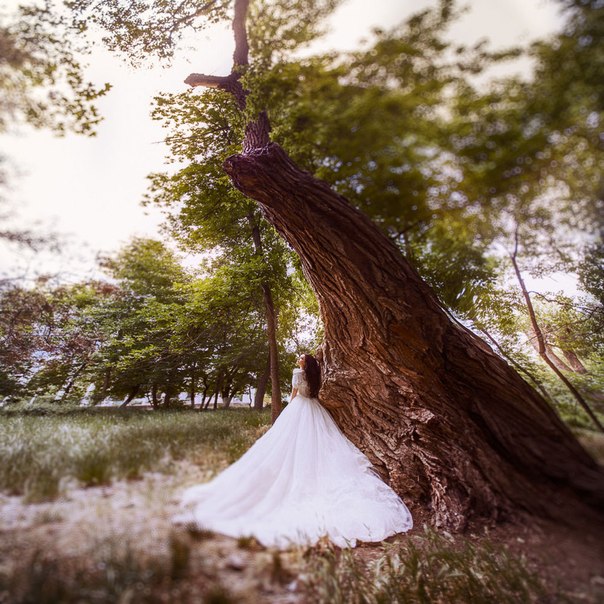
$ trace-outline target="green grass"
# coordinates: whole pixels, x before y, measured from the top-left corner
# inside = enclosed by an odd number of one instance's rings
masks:
[[[33,413],[0,412],[0,491],[10,494],[24,495],[29,502],[55,499],[70,482],[85,486],[102,485],[117,479],[132,479],[140,477],[146,471],[168,471],[173,461],[186,458],[201,464],[206,458],[212,468],[221,463],[228,464],[236,460],[258,437],[260,428],[270,423],[270,413],[258,413],[247,409],[210,412],[150,412],[139,410],[83,409],[58,409],[54,412]]]
[[[539,577],[529,569],[524,558],[515,556],[498,546],[485,543],[477,545],[469,541],[456,544],[452,537],[424,528],[424,535],[413,537],[401,544],[384,544],[379,557],[366,564],[349,549],[339,550],[326,543],[321,550],[309,555],[301,578],[309,601],[319,604],[510,604],[540,602],[566,602],[558,596],[553,600]]]

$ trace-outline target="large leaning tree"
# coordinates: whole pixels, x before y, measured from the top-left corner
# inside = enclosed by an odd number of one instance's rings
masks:
[[[302,35],[286,24],[314,22],[305,16],[330,9],[335,2],[300,0],[284,3],[255,0],[183,0],[173,12],[164,0],[132,4],[129,10],[113,0],[81,0],[69,3],[112,31],[109,44],[132,55],[154,52],[165,56],[184,25],[197,26],[198,22],[232,18],[235,46],[232,72],[224,76],[192,74],[185,80],[189,86],[218,88],[234,96],[243,115],[249,118],[240,153],[228,158],[223,167],[236,187],[258,203],[266,218],[299,255],[304,272],[318,299],[326,335],[320,353],[324,377],[320,398],[348,437],[368,455],[385,479],[412,507],[428,509],[434,525],[462,531],[473,518],[505,519],[521,513],[571,522],[579,518],[601,523],[604,506],[604,472],[585,451],[543,398],[479,337],[451,319],[431,289],[392,243],[367,217],[321,181],[298,167],[278,144],[271,142],[269,116],[252,103],[243,82],[249,63],[248,33],[260,11],[275,11],[275,27],[262,33]],[[449,10],[452,2],[443,0],[441,10]]]

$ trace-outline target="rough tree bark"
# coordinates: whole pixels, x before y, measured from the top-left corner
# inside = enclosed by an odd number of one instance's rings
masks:
[[[473,515],[503,518],[519,510],[568,519],[569,509],[586,503],[595,509],[604,503],[604,474],[542,397],[476,335],[450,320],[432,291],[383,233],[364,215],[320,181],[298,168],[278,145],[271,144],[229,158],[224,166],[237,188],[258,201],[267,218],[300,256],[304,273],[317,295],[325,328],[325,339],[322,349],[324,379],[320,397],[349,438],[363,450],[393,487],[406,499],[428,507],[436,525],[461,531]]]
[[[488,339],[499,352],[501,356],[505,358],[513,367],[515,367],[520,374],[524,373],[534,385],[548,403],[555,404],[555,401],[543,384],[531,371],[521,365],[502,348],[494,337],[484,328],[480,328],[480,332]]]
[[[434,525],[462,531],[473,517],[505,518],[523,511],[572,521],[579,513],[599,521],[598,509],[604,509],[604,474],[542,397],[479,337],[450,320],[433,293],[396,247],[369,219],[323,183],[296,166],[279,146],[269,141],[267,116],[263,114],[248,127],[242,153],[228,158],[223,166],[237,188],[258,202],[265,216],[300,256],[304,273],[317,295],[325,328],[321,359],[324,379],[320,397],[346,435],[368,455],[378,470],[408,503],[429,509]],[[239,39],[244,31],[247,0],[237,0],[233,26]],[[248,60],[236,51],[234,73]],[[196,73],[186,81],[193,85],[204,78]]]

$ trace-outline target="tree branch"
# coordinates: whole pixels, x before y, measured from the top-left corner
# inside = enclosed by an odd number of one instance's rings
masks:
[[[219,88],[224,89],[232,79],[232,75],[226,76],[218,76],[192,73],[186,78],[184,82],[192,87],[203,86],[209,88]]]
[[[234,12],[234,17],[232,26],[234,34],[235,46],[233,57],[234,66],[233,71],[236,71],[238,66],[244,66],[248,65],[249,48],[246,27],[246,21],[249,4],[249,0],[236,0]]]
[[[235,40],[235,48],[233,56],[233,67],[231,73],[227,76],[218,76],[199,74],[190,74],[184,82],[193,87],[201,86],[220,89],[229,92],[234,95],[241,110],[245,109],[248,91],[244,89],[239,80],[242,71],[240,68],[248,65],[249,49],[246,27],[246,20],[250,0],[236,0],[235,5],[233,22],[232,26]]]
[[[558,368],[548,354],[547,347],[543,333],[538,322],[532,302],[517,262],[517,256],[519,244],[519,227],[516,223],[515,234],[515,240],[514,251],[509,255],[522,293],[524,297],[532,328],[536,336],[538,347],[538,353],[557,376],[564,384],[601,432],[604,432],[604,427],[591,409],[588,404],[579,392],[574,386]]]
[[[535,290],[531,290],[527,293],[533,294],[546,301],[547,302],[554,303],[565,308],[576,310],[580,312],[584,312],[587,314],[589,319],[593,313],[602,312],[602,308],[597,306],[590,307],[572,303],[550,298],[543,294]]]
[[[247,94],[239,80],[239,74],[233,72],[227,76],[218,76],[192,73],[188,77],[184,82],[192,87],[202,86],[208,88],[213,88],[223,90],[232,94],[236,99],[241,110],[245,109],[245,101]]]
[[[196,11],[191,14],[178,18],[171,27],[171,31],[175,31],[178,25],[183,23],[187,23],[204,14],[214,5],[216,4],[216,0],[213,0],[208,2]],[[183,1],[175,12],[177,13],[182,7],[186,2]]]

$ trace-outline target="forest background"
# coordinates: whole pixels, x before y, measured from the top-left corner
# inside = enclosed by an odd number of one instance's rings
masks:
[[[254,60],[245,82],[269,108],[273,136],[300,165],[327,182],[375,221],[432,287],[451,314],[481,336],[524,375],[572,424],[595,425],[602,410],[603,351],[602,142],[601,17],[597,3],[557,2],[564,23],[560,32],[526,46],[490,51],[486,39],[469,45],[450,40],[446,34],[464,12],[449,1],[417,13],[391,29],[375,29],[357,51],[300,53],[319,33],[338,2],[323,2],[299,30],[288,25],[289,9],[258,8],[251,43]],[[72,281],[63,274],[6,275],[1,288],[2,369],[0,391],[6,401],[41,397],[50,402],[102,401],[146,396],[155,407],[182,404],[179,395],[231,398],[254,386],[258,408],[269,385],[270,312],[280,359],[278,398],[286,389],[295,355],[321,343],[321,326],[316,301],[300,270],[299,261],[252,202],[233,189],[219,166],[235,150],[242,124],[231,99],[220,91],[165,93],[155,97],[152,116],[165,128],[171,162],[165,171],[150,174],[144,205],[164,212],[162,239],[134,238],[119,251],[101,256],[99,266],[106,276]],[[79,44],[56,37],[60,28],[74,28],[74,23],[25,10],[23,19],[4,23],[2,85],[6,92],[1,125],[5,132],[19,124],[92,136],[101,118],[94,106],[110,87],[88,84],[81,72]],[[42,250],[62,244],[50,234],[7,225],[2,236],[16,249]],[[494,67],[511,64],[519,58],[530,59],[530,73],[485,77]],[[565,277],[566,289],[531,288],[524,283],[543,284],[546,276]],[[132,63],[143,61],[148,40],[127,55]],[[269,28],[281,42],[269,48],[260,37]],[[10,207],[10,189],[4,189],[4,204]],[[537,331],[543,332],[545,348],[540,350]]]

